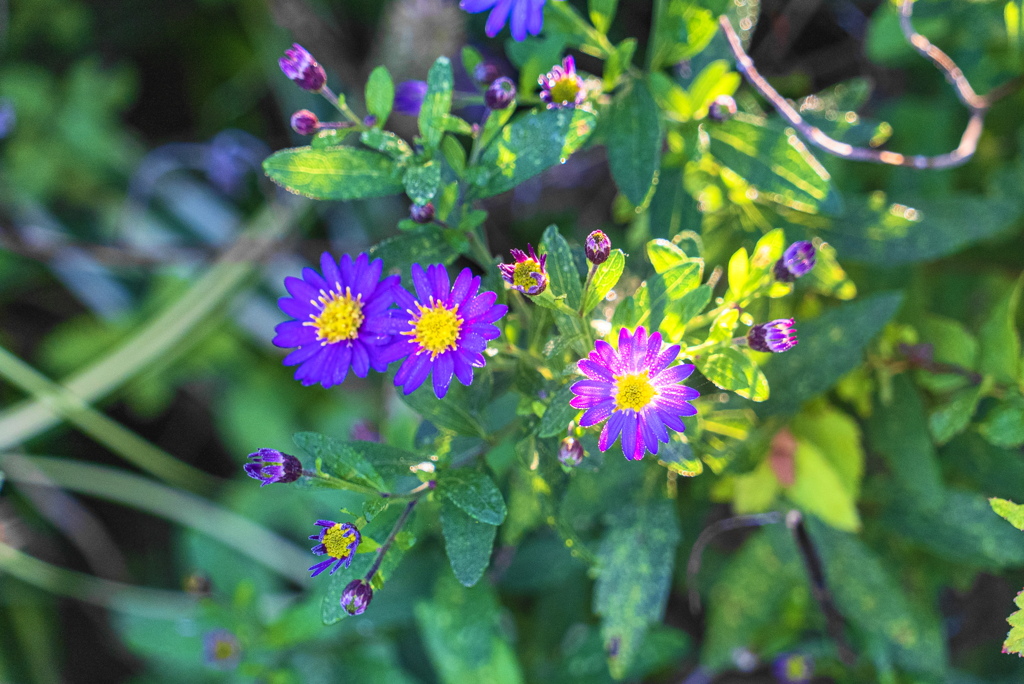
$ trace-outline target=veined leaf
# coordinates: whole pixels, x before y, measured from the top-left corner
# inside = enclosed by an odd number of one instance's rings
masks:
[[[1009,522],[1018,529],[1024,531],[1024,506],[1005,499],[997,498],[989,498],[989,502],[994,512]]]
[[[607,260],[596,267],[583,305],[583,315],[588,314],[612,291],[622,275],[625,265],[625,254],[619,249],[614,249],[610,254]]]
[[[470,587],[476,584],[489,564],[497,528],[493,525],[480,522],[466,513],[449,499],[442,500],[440,517],[446,552],[456,578],[463,586]]]
[[[483,472],[470,468],[459,468],[440,472],[437,482],[437,495],[450,501],[474,519],[489,525],[500,525],[505,519],[507,511],[501,492],[491,478]]]
[[[636,78],[615,96],[608,112],[607,149],[609,166],[618,188],[634,206],[640,207],[645,205],[656,177],[660,161],[662,136],[659,109],[645,81]]]
[[[365,96],[367,108],[370,114],[376,117],[378,124],[382,126],[388,119],[392,110],[395,94],[394,83],[387,68],[382,65],[375,68],[371,73],[367,81],[365,89]]]
[[[387,156],[367,150],[353,147],[338,146],[319,149],[308,147],[286,149],[275,153],[263,161],[264,171],[270,179],[292,193],[319,200],[347,200],[387,196],[402,192],[404,186],[396,175],[395,164]]]
[[[426,148],[431,151],[438,147],[445,132],[446,118],[451,109],[453,99],[454,79],[450,60],[444,56],[440,56],[435,62],[430,69],[427,80],[428,88],[418,116],[419,129]]]
[[[563,163],[584,144],[591,134],[596,123],[596,115],[584,109],[561,108],[548,110],[534,111],[516,118],[502,129],[499,135],[490,143],[481,156],[480,168],[495,169],[480,185],[474,194],[479,198],[486,198],[509,190],[549,168]]]
[[[293,435],[293,440],[298,447],[314,458],[322,461],[326,472],[344,480],[383,491],[385,487],[385,483],[371,463],[364,458],[361,454],[346,443],[331,437],[312,432],[301,432]]]
[[[565,303],[571,310],[577,310],[580,305],[582,294],[582,287],[577,269],[569,245],[561,235],[556,225],[551,225],[545,230],[541,243],[541,252],[547,254],[546,267],[549,274],[551,291],[554,296],[565,296]]]

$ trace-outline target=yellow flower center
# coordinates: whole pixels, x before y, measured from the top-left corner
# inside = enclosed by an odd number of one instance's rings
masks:
[[[615,377],[616,384],[615,403],[616,410],[620,411],[628,409],[639,411],[647,406],[657,394],[657,390],[652,386],[647,371],[634,374],[624,374]]]
[[[322,308],[319,315],[311,315],[312,320],[303,324],[317,328],[317,335],[323,344],[330,344],[353,339],[357,337],[359,328],[364,320],[363,306],[360,296],[352,298],[351,289],[347,287],[344,294],[333,292],[323,294],[318,298]]]
[[[541,273],[541,268],[537,261],[528,258],[526,261],[516,263],[513,273],[513,285],[528,290],[538,285],[538,280],[532,275]]]
[[[550,92],[552,101],[557,103],[574,102],[580,90],[580,86],[579,79],[574,76],[567,76],[557,80],[551,88]]]
[[[458,316],[458,305],[450,309],[431,298],[431,307],[425,307],[421,304],[417,304],[419,311],[413,318],[413,330],[402,334],[413,336],[414,341],[425,351],[430,352],[432,361],[439,354],[445,351],[455,349],[462,330],[463,319]]]
[[[227,660],[233,657],[235,652],[234,645],[229,641],[222,639],[216,641],[213,651],[213,658],[218,661]]]
[[[326,554],[334,558],[345,559],[351,555],[350,546],[355,540],[355,532],[353,528],[344,526],[339,523],[326,530],[323,537],[323,543],[326,549]]]

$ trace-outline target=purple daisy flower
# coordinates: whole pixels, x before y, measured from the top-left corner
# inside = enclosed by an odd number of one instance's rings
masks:
[[[563,59],[562,65],[556,65],[546,74],[541,75],[538,80],[542,88],[540,95],[541,100],[546,103],[548,109],[559,108],[574,108],[583,104],[586,94],[583,81],[576,72],[574,59],[571,55]]]
[[[814,670],[812,657],[800,654],[791,653],[781,655],[774,660],[772,668],[773,675],[779,684],[807,684],[812,680]]]
[[[308,539],[320,542],[310,550],[318,556],[327,555],[328,559],[314,565],[309,568],[312,572],[311,577],[315,577],[334,564],[329,573],[333,575],[336,570],[343,566],[349,567],[361,540],[361,536],[358,529],[350,524],[324,520],[318,520],[315,524],[323,529],[319,534],[311,535]]]
[[[774,267],[774,273],[776,280],[784,282],[791,282],[807,274],[815,266],[816,249],[811,241],[799,241],[790,245],[785,251],[782,257],[776,263]]]
[[[453,374],[465,386],[472,384],[474,367],[482,367],[486,364],[482,352],[486,349],[487,341],[499,337],[500,331],[494,323],[506,314],[507,306],[494,304],[498,296],[492,291],[478,292],[481,278],[473,276],[468,268],[462,270],[451,286],[445,266],[438,264],[428,266],[425,271],[420,264],[413,264],[411,271],[416,298],[400,287],[394,288],[400,311],[394,313],[395,326],[390,330],[397,338],[380,356],[387,363],[405,358],[393,381],[408,395],[416,390],[433,371],[433,391],[438,398],[446,396]]]
[[[241,658],[241,648],[237,637],[231,632],[225,629],[216,629],[205,633],[202,638],[204,659],[207,665],[214,668],[224,670],[231,670],[237,667]]]
[[[302,474],[302,463],[295,457],[273,449],[262,448],[248,456],[252,463],[247,463],[243,466],[247,475],[254,479],[261,481],[261,487],[274,483],[288,483],[295,482]]]
[[[589,427],[607,420],[599,439],[599,449],[604,452],[621,436],[621,445],[626,459],[641,460],[647,451],[657,455],[659,442],[669,442],[668,428],[680,432],[686,429],[680,417],[696,415],[697,411],[689,402],[700,396],[696,389],[678,385],[694,371],[692,363],[669,367],[680,352],[679,344],[663,348],[661,334],[656,332],[649,337],[645,328],[640,326],[632,336],[626,328],[620,329],[618,351],[604,340],[598,340],[588,358],[578,361],[578,368],[588,378],[572,384],[571,391],[577,395],[570,402],[571,407],[586,410],[578,423],[582,427]]]
[[[350,368],[359,377],[366,377],[370,368],[379,371],[386,370],[386,365],[377,358],[382,346],[390,342],[388,309],[394,303],[400,280],[398,276],[390,276],[380,280],[384,262],[380,259],[370,260],[364,252],[354,260],[348,255],[343,255],[339,263],[326,251],[321,257],[322,275],[310,267],[302,270],[302,279],[291,277],[285,278],[285,287],[292,296],[279,299],[279,306],[283,312],[295,319],[277,324],[273,345],[296,349],[283,360],[284,365],[299,365],[294,377],[306,386],[319,383],[325,388],[340,384],[344,381]]]
[[[749,347],[756,351],[778,353],[784,352],[795,346],[798,342],[794,325],[794,319],[778,319],[765,323],[752,326],[748,332],[747,339]]]
[[[298,86],[307,91],[318,92],[323,89],[326,83],[326,74],[323,68],[306,49],[297,44],[293,44],[292,48],[285,51],[285,55],[279,59],[279,65],[283,73]]]
[[[532,246],[528,244],[528,253],[518,249],[511,249],[510,252],[514,259],[514,264],[499,264],[498,267],[504,280],[514,289],[531,296],[540,295],[547,287],[549,279],[546,269],[546,255],[537,256]]]
[[[526,39],[528,34],[536,36],[540,33],[543,25],[543,11],[546,0],[460,0],[460,8],[470,13],[477,13],[491,10],[485,26],[485,32],[487,36],[493,38],[499,33],[509,20],[511,14],[511,35],[517,41],[522,41]]]

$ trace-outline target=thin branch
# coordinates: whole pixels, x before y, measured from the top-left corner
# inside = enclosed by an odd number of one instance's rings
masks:
[[[786,525],[792,532],[810,578],[812,594],[825,616],[827,632],[836,645],[840,661],[849,667],[856,661],[856,655],[845,639],[844,632],[844,619],[836,606],[826,583],[822,562],[805,527],[802,516],[798,510],[791,510],[786,517]]]
[[[800,132],[810,143],[831,154],[846,159],[922,169],[945,169],[962,165],[974,155],[983,129],[984,116],[993,103],[1020,87],[1022,80],[1016,79],[995,89],[986,96],[977,95],[961,70],[951,58],[914,30],[910,20],[913,12],[913,0],[904,0],[900,6],[900,25],[907,40],[923,56],[931,61],[944,75],[953,87],[959,100],[969,109],[971,115],[957,148],[951,152],[934,156],[918,155],[909,156],[894,152],[853,146],[836,140],[805,121],[791,104],[779,94],[757,70],[730,21],[725,15],[720,17],[720,25],[736,61],[737,69],[751,85],[767,99],[784,119]]]
[[[783,514],[779,512],[769,512],[760,514],[737,516],[717,521],[704,529],[698,537],[691,551],[687,565],[687,584],[689,588],[689,606],[693,615],[698,615],[701,609],[700,593],[697,589],[695,580],[701,565],[703,550],[715,537],[724,532],[745,527],[756,527],[776,523],[783,520]]]

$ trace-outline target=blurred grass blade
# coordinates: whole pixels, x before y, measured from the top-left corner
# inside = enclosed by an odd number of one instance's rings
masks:
[[[246,518],[192,494],[178,491],[145,478],[111,467],[82,463],[60,458],[20,456],[16,459],[0,455],[0,464],[11,481],[47,486],[58,486],[73,491],[129,506],[164,518],[202,533],[241,553],[285,578],[302,583],[307,580],[306,568],[310,560],[308,552]],[[27,461],[33,468],[20,465],[21,460]],[[43,474],[41,479],[35,468]]]
[[[91,403],[108,395],[172,351],[187,338],[191,344],[197,340],[190,337],[197,327],[234,295],[238,294],[240,286],[255,270],[258,263],[307,212],[311,203],[293,200],[286,203],[269,206],[253,219],[231,247],[219,257],[215,264],[179,299],[153,318],[150,323],[112,352],[63,382],[66,388],[84,402]],[[61,422],[60,412],[44,401],[37,400],[25,405],[17,406],[0,413],[0,451],[18,445]]]
[[[51,407],[69,422],[126,460],[144,470],[166,481],[188,489],[211,489],[216,486],[216,479],[202,471],[180,461],[92,407],[82,399],[62,386],[50,380],[26,363],[0,346],[0,375],[23,390]]]

